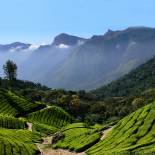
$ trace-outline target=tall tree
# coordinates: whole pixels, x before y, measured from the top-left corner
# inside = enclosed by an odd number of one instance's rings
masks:
[[[9,81],[13,81],[16,80],[17,76],[17,67],[16,62],[15,64],[12,60],[8,60],[4,66],[3,64],[3,67],[6,80],[7,78]]]

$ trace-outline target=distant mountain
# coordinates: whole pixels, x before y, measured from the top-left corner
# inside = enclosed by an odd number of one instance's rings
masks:
[[[131,27],[124,30],[115,31],[109,30],[103,35],[97,36],[93,36],[89,39],[87,39],[63,33],[55,37],[53,42],[48,45],[35,45],[19,43],[16,43],[8,45],[0,45],[0,65],[2,66],[7,59],[12,59],[17,62],[18,67],[18,71],[19,78],[39,82],[50,87],[55,88],[62,88],[75,90],[86,89],[88,90],[97,88],[119,78],[134,69],[138,66],[144,63],[150,59],[155,55],[155,28],[139,27]]]
[[[91,91],[102,98],[107,97],[113,97],[130,96],[137,95],[144,91],[149,89],[151,88],[155,88],[155,57],[144,64],[132,71],[128,74],[113,82],[107,85],[93,91]]]
[[[54,38],[54,40],[51,44],[45,45],[36,46],[32,45],[27,49],[22,52],[16,53],[18,52],[10,53],[9,52],[9,57],[17,62],[19,70],[19,78],[33,81],[38,82],[43,82],[44,80],[45,74],[46,76],[50,70],[54,71],[68,56],[77,46],[79,46],[86,41],[86,39],[66,34],[60,34]],[[21,60],[22,58],[22,62]]]
[[[12,52],[17,51],[24,50],[28,49],[31,45],[32,44],[27,44],[18,42],[14,42],[14,43],[3,45],[1,43],[0,47],[0,51],[11,51]]]
[[[89,39],[83,44],[74,49],[68,56],[66,60],[55,70],[49,70],[48,74],[43,77],[42,81],[49,86],[56,88],[62,88],[78,90],[81,89],[91,89],[99,87],[119,78],[123,75],[128,73],[130,71],[151,58],[155,55],[155,29],[151,28],[141,27],[133,27],[120,31],[116,31],[108,30],[108,32],[103,35],[99,36],[94,36],[90,39]]]
[[[85,42],[86,40],[86,39],[70,35],[63,33],[55,37],[54,42],[53,41],[52,45],[59,46],[63,45],[66,46],[64,45],[69,46],[74,46],[79,44],[79,45]]]

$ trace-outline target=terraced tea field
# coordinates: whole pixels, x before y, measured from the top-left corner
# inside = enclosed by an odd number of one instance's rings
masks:
[[[89,155],[101,155],[116,154],[120,155],[129,154],[134,154],[138,155],[147,154],[154,154],[155,152],[155,102],[142,108],[131,114],[120,121],[117,124],[104,140],[100,142],[93,146],[85,152]]]
[[[4,129],[0,129],[0,154],[3,155],[35,155],[40,152],[34,143],[40,142],[41,140],[41,138],[39,134],[33,133],[29,131],[25,130],[18,130]]]
[[[23,98],[18,96],[11,92],[5,91],[0,90],[0,114],[5,115],[12,116],[25,115],[27,113],[41,109],[45,107],[45,105],[36,103],[32,103]]]
[[[0,126],[1,128],[16,129],[25,129],[27,127],[26,122],[26,121],[16,118],[13,117],[0,115]]]
[[[37,111],[38,112],[34,112],[28,115],[28,119],[33,122],[39,123],[40,124],[44,124],[59,128],[60,128],[70,123],[72,119],[70,115],[61,108],[54,106],[52,106],[52,107]]]
[[[18,112],[15,108],[16,107],[13,107],[7,99],[6,96],[6,92],[2,91],[0,91],[0,114],[5,115],[11,116],[15,116]]]
[[[34,123],[33,124],[32,130],[35,132],[38,132],[44,136],[49,135],[51,135],[58,131],[58,128],[44,124]]]
[[[84,152],[89,155],[122,155],[126,154],[143,155],[151,155],[155,154],[155,101],[151,104],[139,109],[133,113],[132,113],[121,120],[106,133],[108,125],[104,125],[106,126],[96,124],[96,125],[88,127],[83,123],[71,123],[75,120],[65,111],[59,107],[53,106],[44,108],[45,104],[32,103],[23,98],[16,95],[10,92],[4,91],[0,91],[0,155],[37,155],[42,150],[37,146],[49,147],[44,151],[53,152],[58,152],[52,149],[59,149],[58,153],[59,152],[66,152],[62,150],[68,150],[76,152]],[[52,135],[58,131],[64,136],[54,144],[51,145]],[[46,138],[50,137],[48,145],[46,143],[42,143],[44,139],[48,139]],[[26,126],[31,123],[31,130]],[[23,114],[22,118],[18,117]]]
[[[18,96],[11,92],[8,92],[6,95],[7,99],[11,102],[11,105],[16,108],[16,111],[17,109],[20,115],[21,113],[21,115],[29,113],[34,111],[39,110],[45,107],[45,105],[41,104],[35,102],[35,103],[30,102],[23,98]]]
[[[53,145],[53,148],[59,148],[68,149],[72,151],[81,152],[85,150],[100,140],[100,130],[103,128],[100,126],[93,126],[90,128],[86,128],[83,123],[76,123],[69,125],[62,129],[62,133],[63,133],[65,137],[61,140],[57,142],[57,143]]]

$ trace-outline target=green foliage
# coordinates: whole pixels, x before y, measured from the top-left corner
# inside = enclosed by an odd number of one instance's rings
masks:
[[[40,135],[31,132],[26,130],[18,130],[4,129],[0,129],[0,154],[3,155],[34,155],[38,153],[39,153],[39,151],[34,143],[40,142],[41,140]]]
[[[57,132],[58,129],[55,127],[44,124],[34,123],[33,126],[33,130],[34,132],[38,132],[43,135],[51,135],[56,132]]]
[[[16,108],[11,105],[13,104],[9,104],[11,103],[7,100],[6,96],[6,92],[2,91],[0,91],[0,114],[12,116],[14,116],[18,113],[16,109],[14,109]]]
[[[123,96],[127,96],[131,95],[133,96],[141,93],[141,92],[150,88],[153,88],[155,83],[155,58],[154,58],[150,60],[136,69],[132,71],[128,74],[124,76],[118,80],[115,81],[107,85],[93,91],[93,93],[97,94],[99,97],[103,98],[108,97]]]
[[[26,126],[26,122],[20,119],[7,116],[0,115],[0,127],[12,129],[24,129],[28,126]]]
[[[60,128],[66,125],[72,121],[70,120],[72,120],[70,115],[62,109],[58,107],[54,106],[53,106],[49,108],[48,108],[35,112],[32,113],[27,116],[29,117],[27,117],[30,121],[35,122],[42,124],[45,124],[59,128]]]
[[[5,65],[3,65],[4,72],[6,76],[6,80],[7,79],[11,81],[15,80],[17,76],[17,66],[13,61],[9,60],[8,60]]]
[[[0,90],[0,114],[4,115],[13,116],[18,116],[25,115],[25,114],[33,111],[38,110],[44,107],[44,105],[36,103],[33,103],[28,101],[22,97],[20,97],[9,91],[9,92],[4,90]]]
[[[90,155],[101,155],[116,154],[120,155],[127,154],[151,154],[155,152],[155,142],[154,138],[155,126],[155,101],[151,104],[146,106],[127,116],[116,124],[112,130],[104,140],[91,147],[91,148],[87,150],[87,154]]]
[[[68,149],[73,151],[80,152],[85,150],[94,144],[99,141],[100,137],[100,135],[98,131],[101,130],[101,126],[97,125],[93,126],[87,129],[83,123],[74,123],[72,124],[71,124],[62,129],[62,132],[64,135],[65,136],[64,139],[60,140],[55,144],[52,146],[55,148],[59,148]]]
[[[45,106],[37,102],[34,103],[30,102],[23,98],[18,96],[13,93],[9,91],[7,94],[8,100],[12,101],[12,105],[23,115],[27,113],[33,112],[33,111],[41,109],[44,107],[45,107]]]

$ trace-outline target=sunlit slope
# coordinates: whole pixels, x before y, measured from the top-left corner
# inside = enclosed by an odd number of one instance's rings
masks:
[[[72,124],[71,124],[62,129],[62,134],[63,132],[64,137],[63,139],[58,141],[57,143],[53,145],[54,148],[58,148],[69,149],[69,150],[79,152],[84,151],[94,144],[100,140],[100,130],[102,130],[102,126],[98,125],[90,127],[91,128],[86,128],[84,124],[82,123],[74,123]]]
[[[31,132],[26,130],[22,130],[2,129],[0,127],[0,155],[35,155],[39,153],[39,151],[35,144],[33,143],[37,143],[41,141],[40,135]]]
[[[0,113],[1,115],[16,116],[21,116],[36,110],[38,110],[44,107],[44,105],[36,103],[34,103],[30,102],[25,99],[14,94],[14,93],[3,90],[0,90]]]
[[[89,155],[101,155],[116,154],[120,155],[127,154],[140,154],[138,155],[145,154],[151,154],[155,153],[155,102],[142,108],[131,114],[120,121],[115,125],[112,131],[108,134],[106,138],[95,145],[89,149],[85,152]]]
[[[61,108],[54,106],[52,106],[52,107],[37,111],[29,114],[28,116],[28,120],[29,120],[34,123],[44,124],[55,127],[59,128],[66,125],[70,123],[72,119],[70,115]]]

